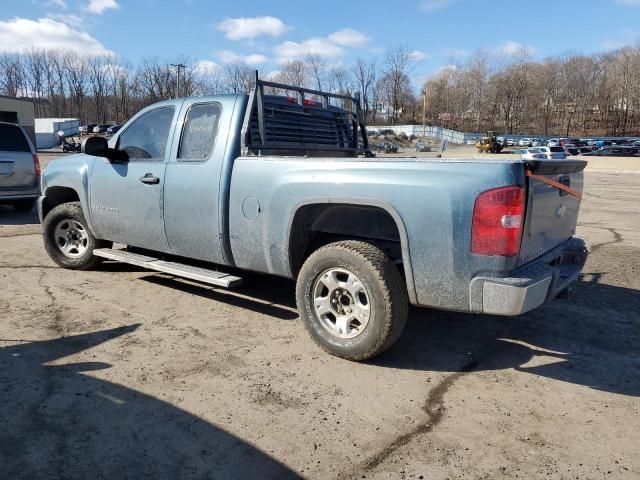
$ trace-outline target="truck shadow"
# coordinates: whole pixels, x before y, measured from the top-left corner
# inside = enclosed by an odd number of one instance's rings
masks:
[[[640,341],[640,296],[637,290],[592,282],[580,281],[575,283],[571,299],[558,299],[539,309],[519,317],[505,317],[464,314],[413,308],[406,330],[394,348],[370,363],[383,367],[436,371],[456,372],[472,362],[478,362],[473,371],[512,369],[608,392],[640,397],[640,356],[638,348]]]
[[[283,320],[294,320],[298,318],[295,302],[295,285],[293,281],[281,278],[277,278],[254,274],[248,274],[244,272],[244,284],[234,289],[220,289],[206,285],[190,282],[190,281],[155,273],[141,278],[152,284],[179,290],[186,293],[221,302],[258,313],[271,316]]]
[[[474,370],[516,370],[609,392],[640,396],[640,315],[640,296],[637,290],[600,283],[602,274],[591,274],[573,285],[573,293],[570,299],[562,298],[520,317],[505,317],[465,314],[412,307],[406,329],[397,344],[389,351],[368,363],[375,366],[418,370],[456,372],[473,362],[478,362]],[[145,281],[236,306],[284,320],[295,320],[298,316],[295,310],[295,285],[291,280],[245,273],[245,284],[233,290],[218,289],[155,274],[143,277]]]
[[[100,362],[99,354],[96,361],[52,365],[48,363],[79,353],[135,331],[138,325],[124,327],[43,341],[14,340],[22,343],[0,348],[0,425],[0,477],[16,479],[49,478],[81,479],[92,478],[118,479],[237,478],[300,478],[293,471],[243,440],[187,412],[156,398],[93,376],[89,372],[111,368],[111,364]]]

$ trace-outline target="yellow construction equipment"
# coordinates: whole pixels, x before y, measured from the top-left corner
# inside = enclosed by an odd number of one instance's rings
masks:
[[[488,131],[484,137],[483,137],[475,144],[478,149],[480,153],[500,153],[503,148],[503,143],[499,142],[497,137],[497,133],[492,131]]]

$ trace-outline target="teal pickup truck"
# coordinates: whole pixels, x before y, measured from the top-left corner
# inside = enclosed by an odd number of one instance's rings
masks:
[[[242,278],[224,271],[254,271],[296,279],[299,314],[312,338],[329,353],[353,360],[364,360],[385,351],[399,338],[406,321],[409,304],[454,311],[516,316],[547,303],[578,277],[588,254],[583,241],[574,238],[586,162],[573,160],[523,161],[485,158],[478,160],[408,158],[374,158],[370,151],[358,98],[265,82],[257,78],[252,93],[171,100],[151,105],[134,116],[108,141],[98,137],[84,139],[83,153],[52,161],[43,173],[39,206],[46,250],[53,260],[67,269],[89,269],[105,258],[224,287],[236,287]],[[292,96],[277,96],[276,92],[292,92]]]

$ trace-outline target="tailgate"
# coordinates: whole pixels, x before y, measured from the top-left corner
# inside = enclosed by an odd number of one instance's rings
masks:
[[[31,153],[15,152],[0,152],[0,189],[10,189],[14,188],[34,186],[37,180],[34,169],[33,156]]]
[[[566,241],[574,235],[577,222],[580,203],[580,199],[539,179],[527,177],[527,208],[518,265],[525,264]],[[580,160],[536,160],[527,162],[527,167],[533,174],[559,183],[581,193],[583,189],[583,170],[588,162]]]

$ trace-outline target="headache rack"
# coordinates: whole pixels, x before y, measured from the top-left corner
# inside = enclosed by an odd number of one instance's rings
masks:
[[[360,154],[371,157],[359,97],[325,92],[267,81],[259,79],[257,70],[255,76],[255,85],[250,94],[242,131],[242,155],[293,155],[355,157]],[[275,91],[293,92],[296,96],[265,95],[265,87]],[[332,99],[339,101],[343,108],[331,104]],[[358,138],[358,131],[361,136],[361,143]]]

